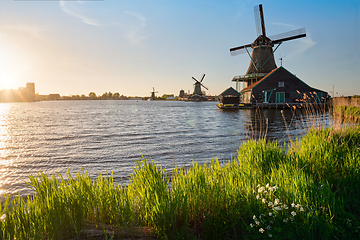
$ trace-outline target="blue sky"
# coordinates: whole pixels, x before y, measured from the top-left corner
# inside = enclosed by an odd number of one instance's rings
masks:
[[[330,92],[334,88],[337,95],[349,95],[360,94],[360,0],[330,1],[300,1],[202,0],[115,0],[93,1],[26,1],[0,0],[0,89],[24,87],[27,82],[35,82],[37,93],[43,94],[58,93],[62,95],[87,94],[92,91],[98,94],[110,91],[130,96],[150,96],[153,86],[159,94],[178,94],[181,89],[193,91],[193,81],[190,77],[200,78],[205,73],[204,85],[209,88],[208,94],[217,95],[227,88],[235,85],[231,80],[234,76],[245,74],[250,61],[246,54],[231,57],[229,48],[250,43],[257,37],[253,9],[258,4],[263,4],[267,35],[273,35],[304,27],[308,37],[283,43],[275,53],[276,64],[280,66],[279,58],[283,57],[283,66],[311,86]]]

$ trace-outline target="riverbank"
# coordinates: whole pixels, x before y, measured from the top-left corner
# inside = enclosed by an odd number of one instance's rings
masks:
[[[347,121],[356,122],[360,122],[360,96],[354,96],[352,97],[340,97],[334,98],[332,99],[332,103],[333,107],[332,112],[334,116],[343,120]]]
[[[129,185],[115,184],[111,175],[99,176],[97,180],[92,180],[86,171],[72,175],[68,173],[68,182],[60,175],[47,176],[43,174],[30,177],[29,185],[36,193],[27,199],[6,197],[6,201],[2,206],[0,226],[0,239],[151,239],[157,237],[164,239],[262,239],[266,238],[283,239],[353,239],[359,237],[360,225],[360,128],[356,126],[352,128],[312,130],[301,139],[291,144],[288,149],[262,140],[245,142],[239,149],[237,158],[229,163],[215,161],[201,166],[195,163],[189,169],[177,168],[170,177],[166,176],[165,169],[151,161],[144,159],[137,162]]]

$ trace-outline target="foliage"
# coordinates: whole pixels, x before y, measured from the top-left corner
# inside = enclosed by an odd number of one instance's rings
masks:
[[[360,234],[360,127],[350,128],[313,130],[292,145],[282,147],[262,140],[245,142],[239,149],[237,159],[226,162],[215,160],[201,166],[195,162],[191,168],[176,168],[170,178],[166,174],[165,168],[145,159],[136,162],[134,172],[129,185],[115,184],[111,174],[101,175],[93,181],[85,170],[72,176],[69,171],[65,179],[59,174],[30,176],[29,186],[34,189],[35,194],[25,199],[20,196],[6,196],[1,208],[0,219],[0,239],[60,239],[94,237],[92,229],[97,229],[104,239],[144,238],[149,237],[149,233],[162,239],[261,239],[265,238],[282,239],[356,239]]]
[[[360,120],[360,107],[355,106],[351,106],[339,105],[337,106],[333,106],[333,111],[334,115],[341,117],[343,119],[349,120],[353,122],[359,122]]]

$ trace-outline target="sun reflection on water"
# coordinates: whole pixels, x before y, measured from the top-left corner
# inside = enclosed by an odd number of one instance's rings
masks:
[[[7,160],[7,156],[9,151],[8,143],[9,137],[9,122],[8,115],[10,107],[9,104],[4,103],[0,103],[0,195],[4,195],[4,191],[3,187],[6,182],[6,173],[8,168],[11,163],[11,161]]]

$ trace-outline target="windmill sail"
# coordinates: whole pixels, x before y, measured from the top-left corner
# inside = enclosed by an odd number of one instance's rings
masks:
[[[306,33],[305,28],[295,30],[272,36],[270,38],[266,36],[266,31],[263,10],[261,3],[260,5],[254,7],[254,12],[256,28],[258,36],[253,43],[251,43],[237,47],[231,48],[230,51],[231,55],[233,56],[247,52],[249,53],[251,59],[249,67],[246,75],[256,74],[260,73],[263,74],[268,73],[277,67],[275,61],[274,56],[274,52],[277,48],[283,42],[288,41],[299,38],[306,37]],[[278,44],[274,51],[273,48],[274,44]],[[252,50],[251,54],[249,50]]]
[[[301,28],[301,29],[294,30],[280,34],[274,35],[269,38],[272,39],[272,43],[275,44],[282,42],[296,39],[306,37],[306,32],[305,28]]]

